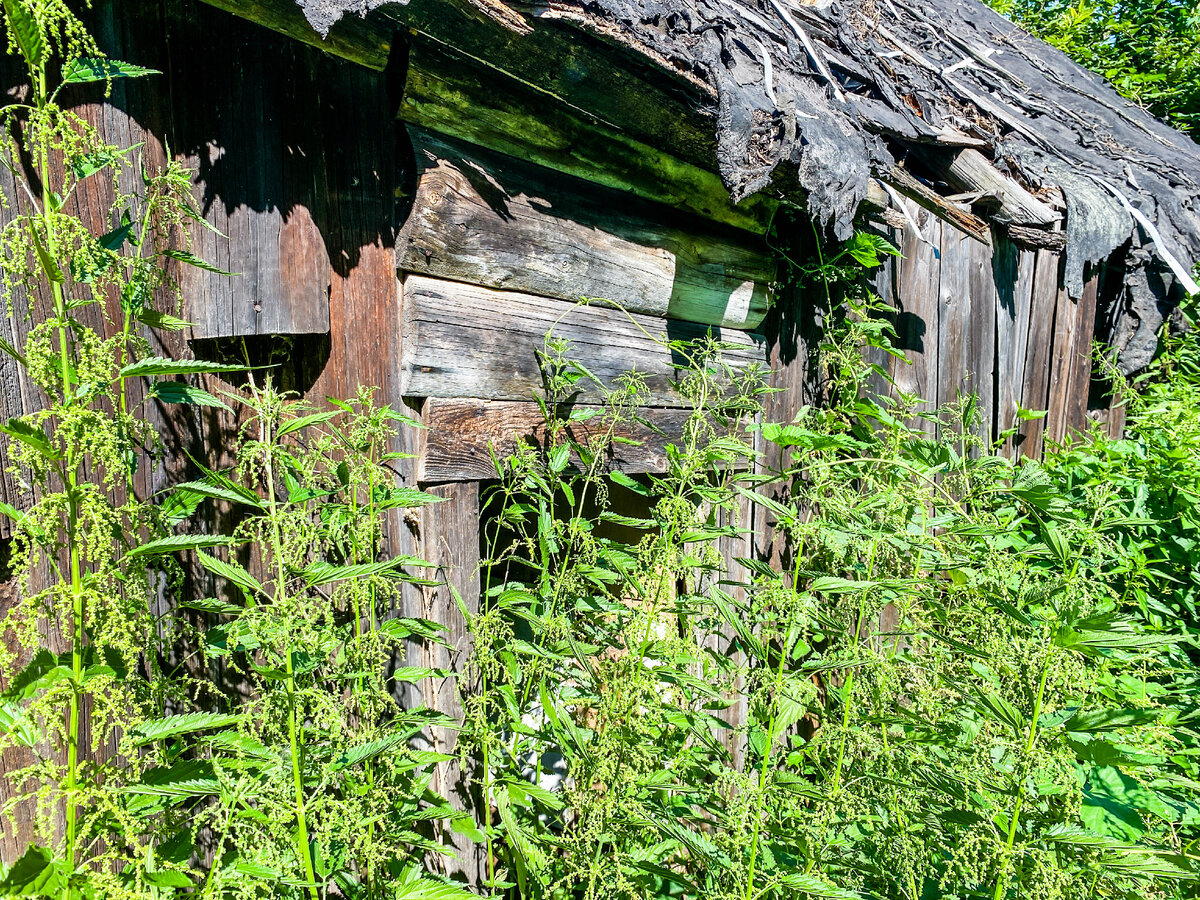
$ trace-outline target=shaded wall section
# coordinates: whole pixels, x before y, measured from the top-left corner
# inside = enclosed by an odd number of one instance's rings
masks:
[[[1112,300],[1107,294],[1120,288],[1120,271],[1108,276],[1106,265],[1087,271],[1082,299],[1073,301],[1062,286],[1062,257],[1058,252],[1020,247],[994,229],[990,248],[910,203],[911,225],[886,234],[904,255],[887,261],[874,276],[874,288],[895,310],[895,329],[909,363],[887,360],[889,372],[899,390],[922,398],[915,409],[928,412],[971,392],[978,395],[981,437],[997,441],[1007,429],[1018,428],[1004,443],[1006,452],[1038,458],[1049,441],[1059,442],[1098,423],[1114,436],[1123,434],[1122,409],[1113,406],[1093,359],[1099,310]],[[1018,409],[1045,411],[1044,418],[1018,418]],[[931,432],[938,426],[928,421],[922,426]]]

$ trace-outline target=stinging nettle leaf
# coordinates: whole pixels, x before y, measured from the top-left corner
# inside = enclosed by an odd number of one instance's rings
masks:
[[[38,69],[44,60],[45,44],[41,30],[36,20],[20,0],[2,0],[7,23],[16,39],[18,47],[32,69]]]
[[[177,360],[160,357],[150,357],[127,365],[120,370],[121,377],[224,373],[245,372],[247,367],[240,365],[215,363],[201,360]]]
[[[231,545],[231,539],[222,535],[185,534],[183,535],[174,535],[150,541],[136,546],[129,550],[126,556],[135,558],[150,555],[162,555],[179,551]]]
[[[241,716],[234,714],[197,712],[178,715],[144,721],[133,728],[131,732],[137,745],[143,745],[171,737],[219,728],[225,728],[240,722]]]
[[[162,255],[188,265],[217,275],[233,277],[240,273],[229,272],[209,263],[187,251],[179,250],[166,250]]]
[[[158,381],[151,386],[150,395],[163,403],[195,405],[217,408],[232,411],[230,407],[217,397],[207,391],[184,382],[172,381]]]
[[[160,70],[151,69],[112,59],[89,57],[79,57],[70,61],[63,71],[63,82],[74,84],[95,82],[121,78],[135,78],[150,75],[161,74]]]

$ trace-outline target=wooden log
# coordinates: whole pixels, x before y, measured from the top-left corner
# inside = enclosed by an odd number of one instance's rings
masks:
[[[380,71],[386,66],[391,46],[391,37],[395,29],[392,23],[375,16],[369,20],[356,15],[345,15],[324,38],[314,30],[295,0],[204,0],[204,2],[321,49],[327,52]]]
[[[1020,186],[1015,180],[1001,172],[979,150],[968,148],[952,154],[918,147],[913,150],[921,161],[934,173],[960,190],[990,195],[997,198],[996,205],[989,218],[1001,225],[1036,226],[1045,228],[1061,220],[1061,215]]]
[[[634,369],[645,381],[647,406],[686,406],[672,383],[685,358],[666,343],[700,338],[709,333],[732,345],[722,358],[737,370],[766,360],[761,336],[625,313],[609,308],[570,304],[563,301],[410,275],[403,284],[401,394],[416,397],[460,397],[503,400],[528,400],[543,393],[544,381],[538,358],[548,332],[570,344],[567,357],[584,365],[608,388]],[[593,402],[602,396],[602,389],[587,378],[577,383],[575,401]]]
[[[543,13],[526,18],[501,20],[480,11],[482,1],[416,0],[379,9],[365,15],[345,14],[323,38],[309,25],[294,0],[206,0],[214,5],[378,71],[386,68],[393,32],[407,30],[441,43],[550,94],[555,98],[703,168],[716,165],[716,89],[699,79],[628,46],[615,46],[611,35],[590,34],[588,13],[581,9],[579,23]]]
[[[882,180],[923,208],[959,230],[981,242],[990,246],[992,241],[990,226],[982,219],[956,206],[919,181],[904,169],[897,166],[885,175],[881,175]]]
[[[1038,227],[1011,225],[1007,229],[1009,237],[1016,243],[1032,249],[1043,249],[1061,253],[1066,249],[1066,233],[1062,231],[1048,231]]]
[[[417,165],[417,187],[413,210],[397,239],[397,267],[406,271],[573,301],[583,297],[608,299],[633,312],[738,328],[754,328],[765,315],[777,263],[761,239],[736,230],[678,221],[673,211],[594,184],[496,154],[410,126]]]
[[[1030,303],[1029,325],[1021,405],[1027,409],[1035,411],[1048,411],[1050,400],[1049,394],[1051,366],[1055,336],[1054,321],[1058,295],[1060,255],[1042,249],[1036,252]],[[1022,439],[1019,445],[1020,452],[1028,458],[1041,458],[1044,443],[1045,417],[1022,421],[1020,428]]]
[[[734,206],[718,173],[692,164],[621,131],[601,119],[557,101],[552,95],[444,46],[417,37],[410,48],[409,68],[399,115],[401,119],[529,161],[755,233],[766,233],[775,210],[774,202],[758,194]]]
[[[419,465],[419,477],[422,483],[487,480],[497,477],[491,454],[503,459],[522,443],[542,448],[546,437],[546,425],[540,409],[535,403],[454,398],[450,399],[430,398],[424,404],[423,417],[426,439]],[[689,414],[687,409],[664,408],[642,410],[643,422],[622,422],[612,433],[623,441],[609,446],[604,466],[630,474],[665,471],[667,463],[665,444],[679,442]],[[567,430],[571,438],[585,445],[609,432],[609,422],[600,416],[569,423]],[[598,407],[564,406],[557,412],[565,418],[574,410],[586,410],[590,414],[602,412]]]

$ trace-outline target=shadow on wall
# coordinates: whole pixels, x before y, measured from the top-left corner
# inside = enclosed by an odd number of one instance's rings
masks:
[[[329,295],[333,281],[346,278],[359,264],[365,247],[393,247],[397,228],[406,215],[413,167],[406,136],[394,119],[406,62],[402,46],[393,55],[395,63],[382,73],[337,59],[195,0],[156,0],[135,4],[103,0],[87,16],[90,29],[108,55],[160,70],[162,75],[116,83],[100,115],[111,139],[119,143],[145,141],[148,156],[163,146],[195,170],[196,194],[204,218],[222,234],[193,229],[196,255],[236,276],[226,277],[182,265],[177,274],[186,299],[185,314],[195,324],[194,337],[205,339],[274,335],[321,335],[329,332]],[[84,104],[104,101],[103,85],[74,92]],[[296,349],[311,358],[329,343],[316,340]]]

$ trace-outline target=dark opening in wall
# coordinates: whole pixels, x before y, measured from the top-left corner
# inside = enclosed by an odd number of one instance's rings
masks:
[[[250,335],[242,337],[202,338],[191,341],[192,348],[199,359],[215,362],[246,366],[252,369],[256,381],[260,386],[268,376],[277,388],[287,392],[306,393],[319,378],[330,356],[331,340],[329,333],[313,334],[265,335]],[[223,377],[238,388],[247,385],[249,374],[233,373]]]

